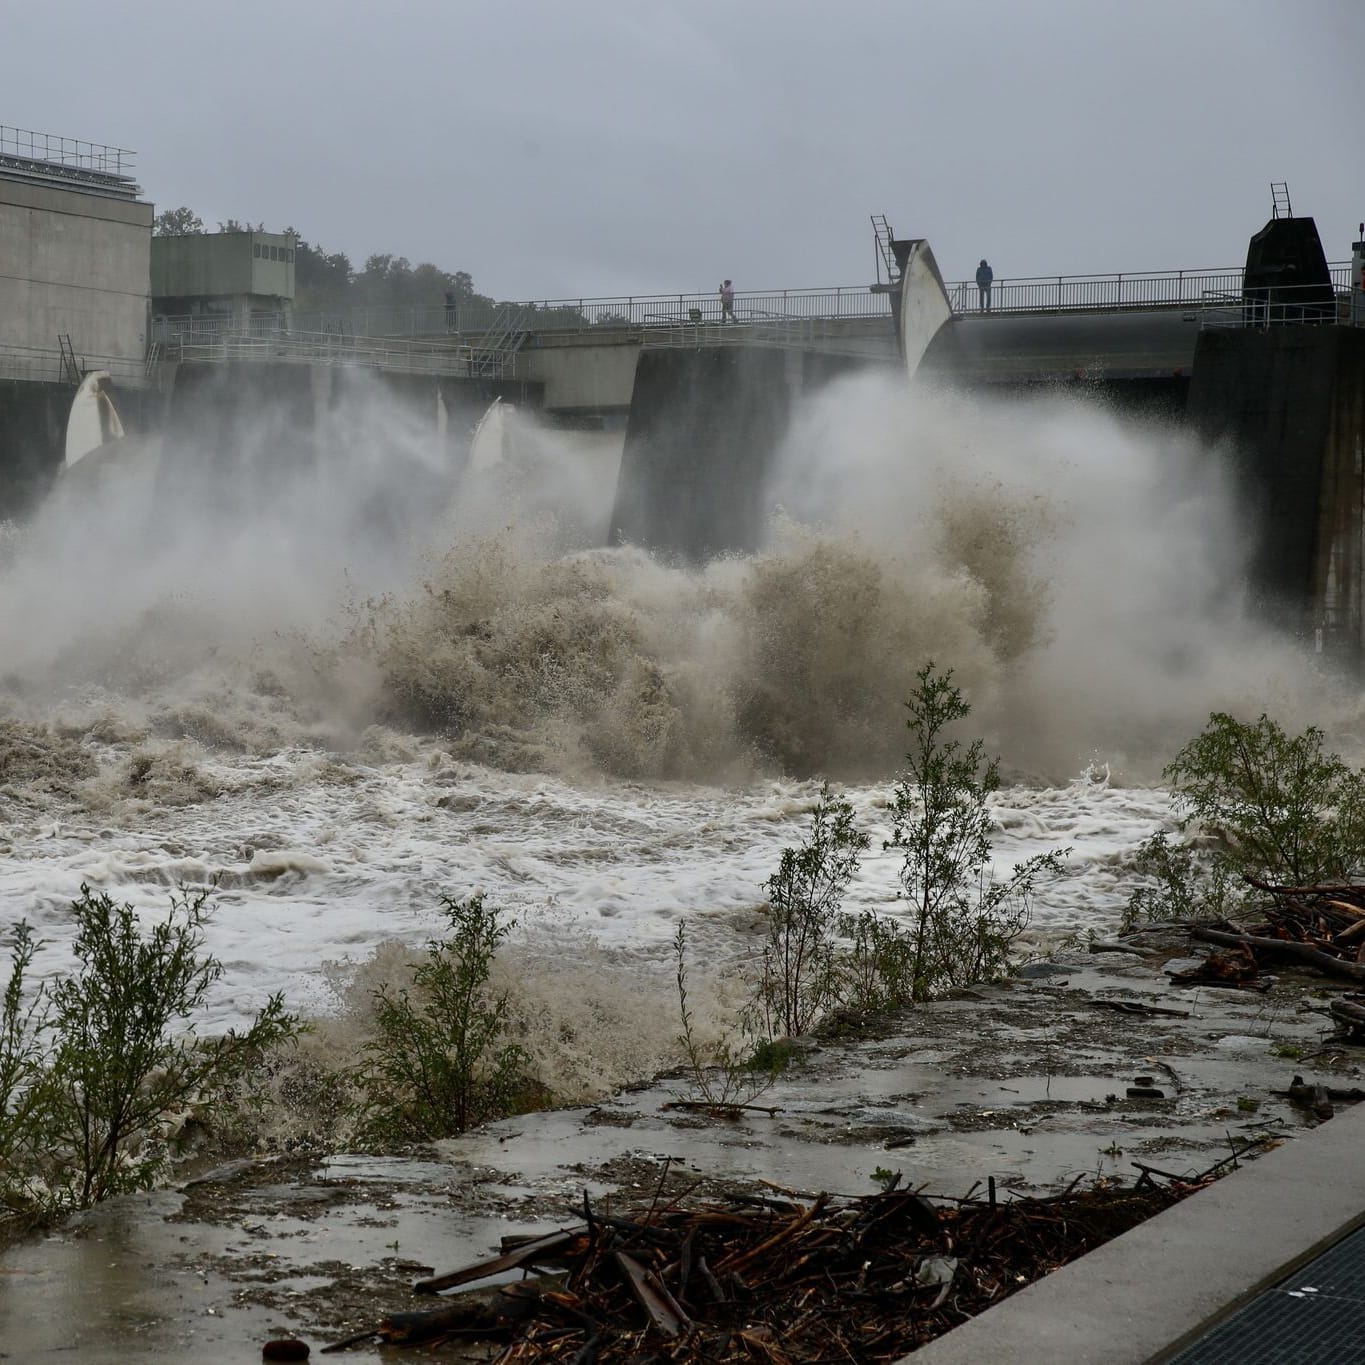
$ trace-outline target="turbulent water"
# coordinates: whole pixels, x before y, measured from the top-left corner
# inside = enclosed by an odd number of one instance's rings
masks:
[[[589,1088],[636,1074],[665,1053],[672,1034],[669,939],[686,916],[700,974],[719,983],[751,947],[766,877],[800,832],[822,776],[842,784],[874,839],[851,899],[895,913],[896,858],[881,851],[887,796],[904,743],[902,700],[925,659],[953,668],[973,707],[972,724],[1012,777],[996,805],[998,862],[1068,845],[1067,872],[1038,898],[1035,937],[1112,923],[1124,899],[1126,855],[1171,813],[1159,770],[1214,708],[1327,724],[1346,743],[1359,725],[1353,696],[1247,619],[1238,511],[1217,456],[1178,434],[1061,401],[991,405],[861,378],[826,389],[799,418],[772,475],[766,548],[695,571],[658,563],[636,548],[601,549],[620,445],[539,431],[524,418],[502,465],[467,475],[421,423],[364,391],[319,433],[310,459],[279,459],[277,428],[244,428],[227,462],[182,448],[130,447],[56,495],[33,523],[0,536],[0,927],[27,917],[40,928],[44,971],[69,961],[70,901],[84,882],[154,911],[177,885],[219,884],[209,943],[227,969],[206,1025],[236,1023],[278,988],[303,1011],[336,1009],[349,962],[363,985],[383,970],[387,943],[419,944],[439,928],[438,897],[483,891],[519,919],[510,969],[540,1015],[541,1052],[569,1083]]]

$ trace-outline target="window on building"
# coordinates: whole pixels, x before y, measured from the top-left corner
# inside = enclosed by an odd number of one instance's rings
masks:
[[[262,256],[262,246],[258,243],[253,245],[253,256],[258,259]]]
[[[272,261],[278,260],[278,248],[272,245],[270,248],[270,257]]]

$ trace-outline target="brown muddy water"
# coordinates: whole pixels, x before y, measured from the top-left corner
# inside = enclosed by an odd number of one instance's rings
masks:
[[[932,1192],[959,1196],[992,1176],[1001,1192],[1044,1192],[1085,1176],[1133,1177],[1135,1160],[1178,1174],[1201,1172],[1250,1138],[1290,1139],[1315,1123],[1282,1095],[1294,1074],[1345,1086],[1361,1073],[1360,1055],[1333,1044],[1320,1008],[1328,988],[1317,978],[1286,974],[1265,994],[1169,987],[1162,967],[1186,948],[1175,936],[1145,958],[1078,954],[1031,967],[1023,980],[967,992],[906,1015],[878,1035],[820,1042],[755,1103],[773,1109],[723,1121],[677,1105],[692,1093],[684,1077],[664,1077],[591,1106],[510,1118],[404,1157],[279,1158],[240,1162],[209,1171],[181,1187],[114,1202],[0,1255],[0,1357],[25,1361],[258,1360],[264,1340],[294,1334],[318,1348],[376,1324],[385,1313],[432,1306],[411,1294],[412,1281],[496,1253],[501,1236],[571,1224],[584,1195],[620,1207],[693,1188],[695,1196],[772,1185],[795,1191],[867,1192],[885,1171]],[[1184,1017],[1123,1015],[1095,1001],[1136,1001],[1187,1012]],[[397,1352],[362,1345],[339,1359],[393,1360]],[[458,1359],[463,1349],[452,1344],[400,1357]],[[1126,1092],[1140,1081],[1162,1098],[1129,1099]]]

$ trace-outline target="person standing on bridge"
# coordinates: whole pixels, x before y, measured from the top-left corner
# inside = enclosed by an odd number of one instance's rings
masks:
[[[986,259],[982,258],[976,271],[975,278],[978,289],[980,310],[986,312],[990,311],[991,301],[991,291],[993,280],[993,271]]]
[[[722,323],[727,322],[737,323],[734,307],[734,291],[731,279],[725,279],[719,289],[722,308]]]

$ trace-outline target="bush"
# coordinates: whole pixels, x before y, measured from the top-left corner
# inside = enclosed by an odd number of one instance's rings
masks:
[[[299,1024],[275,994],[245,1031],[199,1039],[189,1021],[223,973],[220,962],[202,951],[209,891],[173,897],[166,917],[144,934],[133,907],[82,886],[80,899],[71,904],[77,930],[73,948],[81,970],[56,977],[25,1003],[28,976],[37,944],[28,925],[17,926],[12,947],[10,975],[0,1011],[0,1206],[11,1216],[41,1217],[90,1206],[113,1195],[151,1187],[172,1154],[164,1133],[170,1120],[190,1107],[210,1106],[269,1051],[297,1037]]]
[[[914,1001],[914,966],[916,955],[914,938],[893,920],[869,910],[854,916],[841,916],[840,927],[849,942],[849,948],[840,958],[839,996],[841,1005],[859,1014],[881,1014],[902,1008]]]
[[[970,707],[952,681],[952,671],[939,674],[931,660],[917,674],[918,684],[907,704],[911,741],[906,772],[896,786],[891,805],[893,837],[886,846],[905,850],[899,881],[911,912],[912,953],[907,976],[912,999],[922,1001],[944,988],[997,978],[1007,971],[1011,944],[1028,925],[1034,888],[1040,875],[1058,872],[1067,849],[1034,856],[1017,865],[1008,879],[1000,883],[990,875],[991,821],[987,802],[1000,785],[998,760],[984,761],[980,739],[966,747],[943,736],[947,727],[970,714]]]
[[[509,1008],[506,994],[489,991],[488,982],[496,952],[512,928],[479,894],[466,901],[441,899],[451,934],[428,943],[426,958],[411,969],[411,990],[382,988],[373,994],[376,1032],[356,1077],[363,1097],[358,1117],[361,1139],[383,1143],[431,1139],[459,1134],[475,1124],[529,1108],[535,1087],[527,1076],[528,1056],[518,1044],[504,1041]]]
[[[798,847],[783,850],[778,871],[766,882],[770,912],[756,1003],[759,1020],[767,1037],[804,1035],[838,999],[841,979],[834,946],[843,897],[870,839],[853,825],[853,807],[845,800],[834,797],[826,783],[812,814],[810,836]]]
[[[1185,746],[1165,770],[1183,810],[1184,824],[1195,823],[1222,836],[1226,846],[1217,856],[1217,864],[1230,874],[1296,886],[1348,879],[1365,867],[1365,778],[1334,754],[1323,752],[1323,733],[1314,726],[1292,738],[1264,714],[1253,724],[1241,723],[1224,713],[1214,713],[1203,733]]]
[[[1181,826],[1217,840],[1217,847],[1202,857],[1187,846],[1174,846],[1163,831],[1138,846],[1133,869],[1149,882],[1132,893],[1121,923],[1126,931],[1140,922],[1221,918],[1238,910],[1240,901],[1255,893],[1248,880],[1298,886],[1349,880],[1365,868],[1365,777],[1323,748],[1324,736],[1315,726],[1293,737],[1264,714],[1254,723],[1239,722],[1225,713],[1213,713],[1204,732],[1181,749],[1163,773],[1173,788]]]

